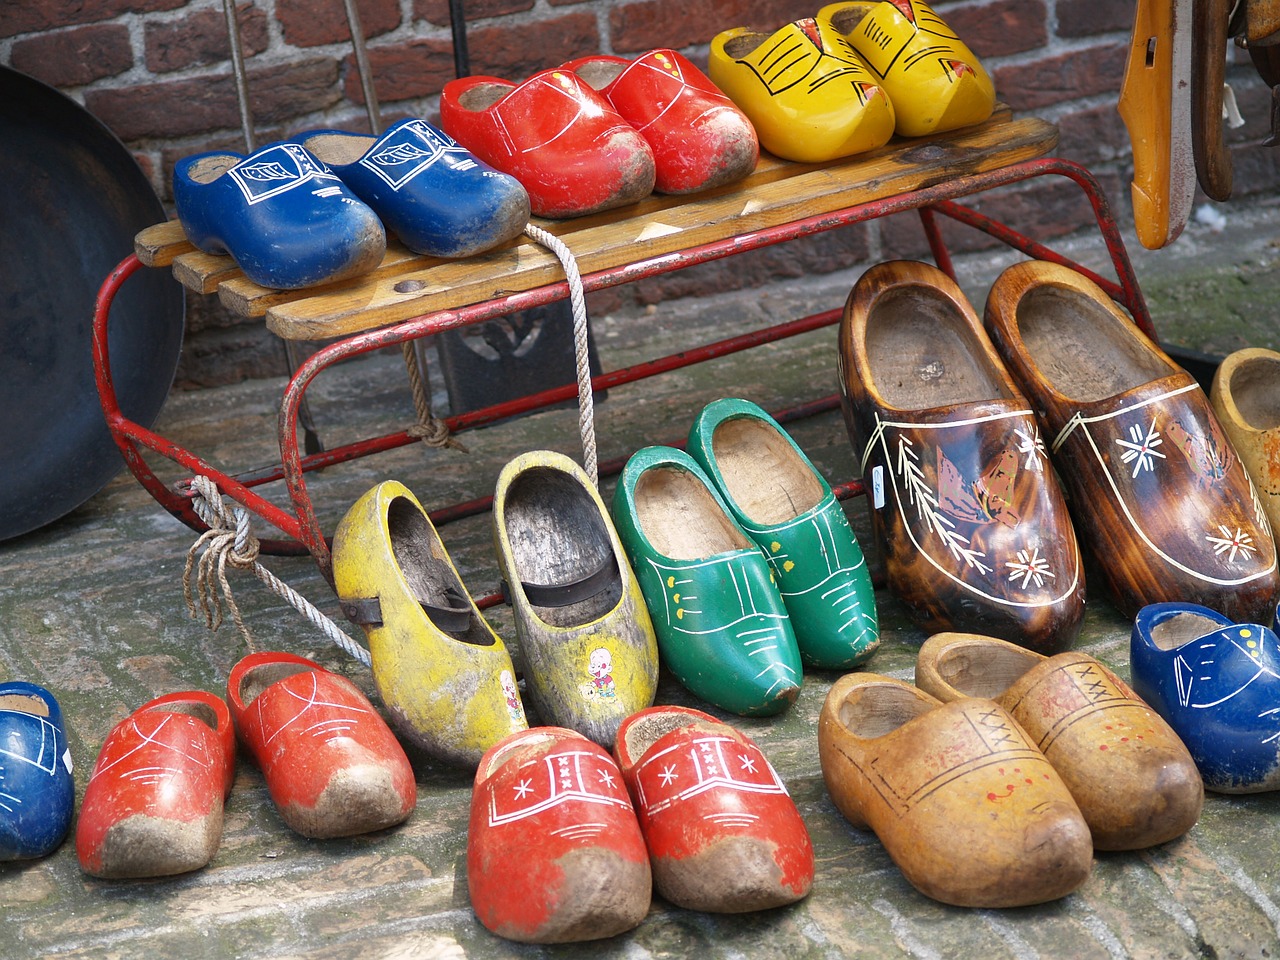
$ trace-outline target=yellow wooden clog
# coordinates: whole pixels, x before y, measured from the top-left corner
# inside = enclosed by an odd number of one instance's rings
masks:
[[[789,23],[770,35],[739,26],[719,33],[711,42],[708,71],[713,82],[745,112],[755,127],[762,146],[777,157],[806,163],[824,162],[874,149],[887,142],[894,130],[894,107],[862,61],[842,38],[810,17]]]
[[[333,556],[335,587],[347,617],[362,626],[368,640],[375,686],[400,732],[413,743],[443,760],[475,766],[486,750],[511,733],[527,728],[510,654],[471,599],[427,514],[412,493],[401,483],[387,480],[370,490],[351,507],[334,533]]]
[[[995,100],[994,84],[978,59],[933,10],[920,0],[886,0],[878,3],[860,2],[839,2],[822,7],[816,18],[820,28],[844,39],[868,66],[874,79],[883,86],[894,106],[897,135],[916,138],[984,122],[993,112]]]

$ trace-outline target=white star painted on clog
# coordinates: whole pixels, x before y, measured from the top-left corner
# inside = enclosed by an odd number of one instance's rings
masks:
[[[674,765],[669,765],[660,773],[660,777],[664,786],[670,786],[672,782],[678,779],[678,774],[676,773]]]
[[[1165,459],[1165,455],[1153,449],[1163,443],[1163,438],[1155,428],[1154,417],[1145,434],[1140,425],[1136,424],[1129,427],[1130,441],[1119,439],[1114,441],[1124,449],[1121,458],[1124,463],[1134,463],[1133,479],[1144,470],[1154,472],[1154,458]]]
[[[743,769],[751,773],[756,772],[755,763],[754,759],[747,755],[740,755],[739,758]]]
[[[1010,568],[1009,581],[1015,583],[1020,577],[1022,580],[1021,586],[1024,590],[1033,579],[1038,587],[1043,586],[1044,578],[1056,578],[1049,568],[1048,561],[1039,555],[1038,546],[1029,553],[1025,550],[1018,551],[1015,560],[1007,561],[1006,565]]]
[[[1210,534],[1206,534],[1206,539],[1213,545],[1215,554],[1219,556],[1229,551],[1227,562],[1235,562],[1238,553],[1243,555],[1243,559],[1249,560],[1256,549],[1249,534],[1236,527],[1234,535],[1226,525],[1220,524],[1218,528],[1223,537],[1216,537]]]
[[[533,789],[530,780],[524,780],[515,786],[515,792],[518,799],[522,799],[530,793]]]

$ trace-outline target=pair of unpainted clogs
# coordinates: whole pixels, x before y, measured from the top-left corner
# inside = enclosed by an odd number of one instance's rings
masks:
[[[713,37],[709,57],[710,78],[750,116],[765,149],[781,158],[802,162],[823,162],[862,153],[884,145],[894,133],[906,137],[927,136],[979,123],[991,116],[996,98],[993,83],[978,59],[935,12],[919,0],[880,2],[838,2],[822,7],[815,17],[794,21],[769,34],[738,26]]]
[[[104,741],[86,788],[76,831],[76,849],[82,869],[92,876],[109,879],[167,876],[199,869],[211,861],[221,842],[225,804],[235,779],[236,736],[260,766],[270,795],[286,825],[312,839],[351,836],[394,826],[407,818],[416,806],[416,780],[404,750],[374,707],[353,683],[305,658],[285,653],[254,653],[242,659],[229,675],[227,700],[202,690],[177,692],[151,700],[114,727]]]
[[[574,731],[544,726],[513,734],[489,749],[479,764],[472,796],[467,849],[467,881],[473,911],[486,928],[513,941],[555,943],[606,938],[636,927],[648,913],[653,889],[672,904],[691,910],[732,913],[767,909],[795,902],[808,895],[814,879],[814,854],[808,831],[781,779],[755,743],[740,731],[700,711],[678,706],[659,706],[636,712],[621,725],[612,754]]]
[[[919,651],[914,685],[869,673],[846,674],[831,687],[819,717],[819,758],[828,792],[843,815],[856,826],[873,830],[909,882],[926,896],[962,907],[1014,907],[1056,900],[1081,886],[1091,871],[1093,850],[1128,850],[1148,847],[1180,837],[1198,821],[1205,788],[1190,753],[1171,727],[1100,662],[1078,651],[1048,657],[999,639],[959,633],[937,633]]]
[[[1078,632],[1084,609],[1084,576],[1077,536],[1089,546],[1117,607],[1128,618],[1150,603],[1169,601],[1201,603],[1234,620],[1269,622],[1280,589],[1273,536],[1255,489],[1198,383],[1147,338],[1094,282],[1074,270],[1042,260],[1017,263],[998,277],[986,301],[985,328],[955,282],[926,264],[897,261],[874,266],[858,280],[847,302],[839,336],[841,381],[846,423],[861,469],[891,588],[919,624],[932,632],[955,630],[997,636],[1049,654],[1069,647]]]
[[[708,403],[691,426],[687,450],[658,446],[642,448],[629,458],[615,489],[614,515],[656,628],[662,661],[689,690],[710,703],[740,715],[769,715],[785,710],[799,694],[804,666],[845,670],[865,662],[879,646],[879,634],[872,587],[863,553],[832,490],[782,427],[759,406],[747,400],[728,398]]]

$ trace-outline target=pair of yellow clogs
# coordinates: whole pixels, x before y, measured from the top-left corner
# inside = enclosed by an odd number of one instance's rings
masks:
[[[993,82],[972,52],[928,6],[919,0],[886,0],[877,3],[854,0],[824,5],[815,17],[797,20],[768,35],[739,26],[720,33],[712,41],[709,57],[709,76],[751,119],[764,149],[784,159],[809,163],[824,162],[874,149],[886,143],[893,134],[915,138],[979,123],[991,116],[995,100]]]

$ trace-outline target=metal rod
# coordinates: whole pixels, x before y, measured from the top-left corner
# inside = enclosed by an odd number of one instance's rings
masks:
[[[376,136],[382,132],[382,119],[370,68],[365,43],[365,39],[354,0],[343,0],[349,27],[356,63],[369,120],[371,133]]]
[[[257,148],[250,113],[247,81],[235,0],[223,0],[224,12],[226,21],[243,135],[246,153],[251,154]]]
[[[455,75],[460,78],[471,74],[470,68],[464,0],[449,0],[449,5],[455,67]]]

